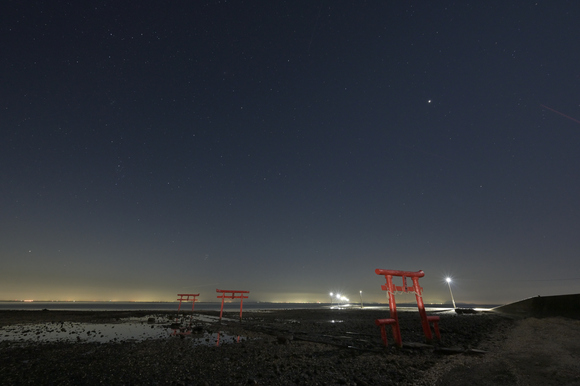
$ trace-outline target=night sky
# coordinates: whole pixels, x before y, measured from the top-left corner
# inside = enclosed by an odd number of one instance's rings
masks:
[[[500,304],[533,296],[580,293],[580,49],[580,4],[575,1],[269,1],[3,1],[0,7],[0,299],[97,300],[175,300],[177,293],[201,293],[201,301],[217,301],[215,288],[250,290],[250,301],[330,301],[329,292],[341,292],[353,301],[387,301],[376,268],[426,272],[421,282],[427,302],[451,302],[445,276],[451,276],[455,301]]]

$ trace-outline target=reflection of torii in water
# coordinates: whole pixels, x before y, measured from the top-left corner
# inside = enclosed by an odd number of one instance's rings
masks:
[[[540,106],[558,114],[571,120],[575,122],[580,124],[580,120],[578,120],[560,112],[547,106],[540,104]]]

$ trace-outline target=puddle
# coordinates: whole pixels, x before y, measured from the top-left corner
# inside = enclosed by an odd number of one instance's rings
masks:
[[[123,319],[116,323],[96,324],[71,322],[58,322],[38,324],[26,324],[5,326],[0,328],[0,340],[18,343],[75,342],[97,343],[136,342],[152,339],[165,339],[178,337],[191,339],[193,345],[216,345],[244,341],[246,337],[232,336],[223,332],[213,333],[207,331],[207,326],[219,321],[219,317],[215,317],[204,315],[186,315],[171,320],[165,317],[149,316],[138,318],[129,318]]]
[[[247,339],[247,338],[243,337],[224,334],[223,332],[220,332],[216,334],[212,334],[216,339],[216,346],[219,346],[224,344],[233,343],[240,343]]]
[[[215,323],[220,321],[219,317],[215,316],[206,315],[200,314],[195,314],[191,315],[183,315],[175,318],[183,323],[199,322],[210,323]],[[131,320],[143,321],[147,321],[152,317],[145,317],[141,318],[132,318]],[[155,318],[157,322],[162,323],[169,319],[162,317],[160,318]],[[224,318],[223,316],[222,321],[235,321],[234,319]],[[176,319],[171,319],[174,320]]]
[[[138,341],[149,339],[160,339],[168,336],[171,330],[160,325],[133,322],[109,324],[95,324],[67,322],[63,323],[33,324],[6,326],[0,329],[0,339],[4,341],[25,342],[93,342],[103,343],[127,341],[129,340]]]

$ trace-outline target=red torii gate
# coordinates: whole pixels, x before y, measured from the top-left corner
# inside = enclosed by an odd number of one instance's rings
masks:
[[[190,301],[192,302],[192,311],[194,310],[194,306],[196,301],[197,301],[197,296],[201,295],[199,293],[197,294],[176,294],[181,298],[177,299],[179,301],[178,312],[180,311],[180,308],[183,301],[187,302]]]
[[[440,333],[438,323],[440,319],[439,316],[427,316],[426,313],[422,296],[422,288],[419,284],[419,279],[425,275],[422,270],[416,272],[380,269],[376,269],[375,273],[379,275],[384,275],[386,279],[386,284],[381,286],[382,289],[387,291],[389,299],[390,319],[376,319],[375,324],[381,328],[381,337],[386,347],[388,345],[385,328],[386,325],[391,325],[395,342],[398,347],[402,347],[402,338],[400,332],[399,324],[396,307],[395,296],[395,291],[406,292],[412,292],[415,294],[418,308],[421,319],[423,329],[427,342],[431,342],[433,338],[431,332],[430,323],[432,323],[437,338],[440,339]],[[393,276],[403,277],[403,286],[395,286],[392,281]],[[413,285],[407,287],[407,276],[412,279]]]
[[[239,298],[241,300],[240,305],[240,322],[242,318],[243,299],[247,299],[249,295],[244,295],[251,291],[235,290],[224,290],[216,289],[216,293],[222,293],[216,297],[222,299],[220,314],[220,320],[221,322],[223,312],[224,302],[225,298],[231,299],[235,299]],[[226,295],[230,293],[232,295]]]

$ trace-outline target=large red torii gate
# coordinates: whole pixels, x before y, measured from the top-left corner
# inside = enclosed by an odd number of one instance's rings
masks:
[[[386,284],[380,287],[387,292],[389,299],[390,319],[377,319],[374,323],[381,327],[381,337],[386,347],[387,343],[385,325],[391,325],[395,342],[398,347],[402,347],[402,341],[396,307],[395,296],[395,292],[411,292],[415,294],[416,299],[419,312],[421,318],[422,326],[427,342],[431,342],[433,338],[431,332],[430,323],[432,323],[437,338],[440,339],[440,334],[438,324],[439,320],[439,316],[427,316],[426,313],[422,295],[422,288],[419,284],[419,278],[424,277],[425,273],[421,270],[416,272],[380,269],[375,270],[376,275],[384,275],[386,279]],[[402,277],[403,282],[403,286],[395,286],[392,280],[393,276]],[[412,279],[413,285],[409,287],[407,283],[408,276]]]

